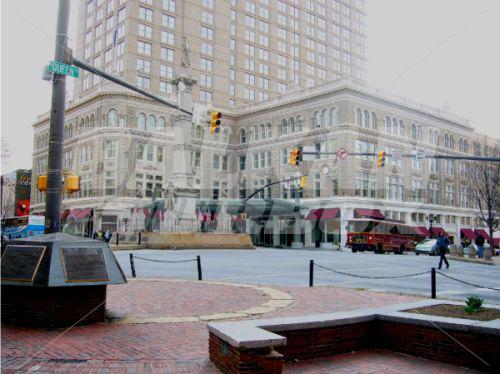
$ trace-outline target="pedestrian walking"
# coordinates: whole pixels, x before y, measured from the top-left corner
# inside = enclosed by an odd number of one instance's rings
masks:
[[[98,235],[97,236],[99,240],[104,240],[104,233],[101,228],[98,232]]]
[[[109,243],[112,235],[110,232],[109,227],[104,234],[104,241]]]
[[[444,235],[443,231],[440,231],[438,237],[436,245],[438,254],[439,252],[440,258],[438,269],[442,269],[443,260],[446,265],[446,268],[449,268],[449,264],[446,258],[446,251],[449,245],[450,245],[450,241],[449,238]]]
[[[484,252],[484,245],[485,241],[484,237],[480,234],[476,237],[475,242],[475,243],[477,247],[477,254],[478,258],[483,258]]]

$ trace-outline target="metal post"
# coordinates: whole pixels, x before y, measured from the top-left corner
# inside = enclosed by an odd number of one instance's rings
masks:
[[[138,237],[138,243],[140,246],[141,242],[141,233],[139,230]]]
[[[60,213],[62,198],[61,184],[62,180],[63,148],[63,133],[65,117],[65,92],[66,80],[65,75],[60,75],[54,72],[52,84],[52,97],[50,121],[50,132],[48,156],[48,165],[45,216],[46,214],[45,233],[54,233],[60,231]],[[59,0],[56,36],[55,61],[67,62],[67,34],[69,14],[69,0]]]
[[[310,261],[309,268],[309,287],[313,287],[314,285],[314,260],[311,259]]]
[[[116,244],[118,247],[119,243],[119,232],[117,232],[116,235]]]
[[[431,297],[432,299],[436,299],[436,269],[433,267],[431,270]]]
[[[202,279],[202,274],[201,259],[199,255],[198,254],[196,258],[197,262],[198,279],[200,282]]]
[[[131,253],[129,254],[130,262],[132,277],[135,278],[136,276],[135,266],[134,263],[133,254]]]

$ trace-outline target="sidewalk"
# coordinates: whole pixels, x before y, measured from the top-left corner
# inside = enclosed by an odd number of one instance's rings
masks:
[[[128,284],[108,287],[108,322],[76,327],[67,332],[63,329],[51,330],[2,326],[2,372],[69,373],[214,373],[218,372],[208,359],[208,335],[206,324],[209,320],[244,318],[264,318],[342,311],[414,301],[417,297],[378,292],[347,289],[328,286],[316,287],[266,287],[224,283],[154,279],[131,280]],[[394,372],[391,358],[386,361],[376,358],[377,368]],[[413,373],[421,364],[419,360],[403,360],[406,368],[413,368]],[[373,365],[363,364],[356,369],[361,373],[373,372]],[[430,362],[427,367],[433,370],[440,368],[443,364]],[[373,360],[365,355],[362,362]],[[335,372],[333,364],[328,372]],[[308,372],[314,372],[308,365]],[[361,369],[365,365],[367,370]]]

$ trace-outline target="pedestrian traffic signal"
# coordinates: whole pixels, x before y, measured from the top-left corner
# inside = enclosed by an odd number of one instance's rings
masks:
[[[78,191],[79,189],[79,177],[75,175],[70,175],[65,178],[65,189],[67,193],[73,193]]]
[[[378,157],[377,166],[380,167],[384,167],[385,165],[385,161],[386,155],[385,151],[379,151],[378,153]]]
[[[302,154],[300,149],[298,148],[292,148],[289,159],[289,164],[293,166],[298,166],[301,161],[302,163]]]
[[[47,189],[47,176],[45,175],[41,175],[37,176],[37,190],[40,191],[46,191]]]
[[[210,134],[219,133],[220,129],[221,122],[220,119],[222,116],[221,112],[213,111],[211,115],[210,126]]]
[[[307,182],[307,176],[302,176],[300,179],[300,185],[302,189],[305,189]]]

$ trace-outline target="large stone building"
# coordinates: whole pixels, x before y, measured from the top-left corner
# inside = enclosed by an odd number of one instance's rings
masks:
[[[162,197],[171,182],[177,187],[174,178],[180,159],[174,155],[180,147],[187,153],[191,167],[187,168],[187,187],[198,192],[200,198],[210,201],[243,198],[265,183],[300,174],[308,174],[307,186],[301,193],[300,231],[304,245],[311,245],[318,241],[345,242],[347,221],[356,216],[379,214],[417,226],[428,226],[427,217],[433,213],[435,226],[442,227],[457,239],[462,228],[478,227],[468,184],[468,162],[428,159],[423,162],[401,156],[419,150],[441,154],[498,155],[499,140],[476,133],[466,120],[447,112],[391,96],[350,80],[338,80],[317,87],[302,89],[269,101],[225,111],[220,134],[211,135],[206,123],[193,124],[184,120],[184,141],[177,130],[179,118],[178,112],[124,90],[108,88],[71,103],[67,109],[65,133],[64,167],[80,176],[80,191],[74,196],[67,196],[64,201],[65,214],[72,214],[87,233],[96,228],[109,227],[114,231],[144,229],[143,207],[150,203],[153,192]],[[246,227],[258,242],[275,245],[290,245],[296,213],[285,208],[248,217]],[[298,167],[288,165],[290,148],[297,145],[310,146],[330,153],[343,146],[352,152],[375,152],[382,150],[399,157],[389,157],[385,168],[377,168],[375,156],[350,156],[343,161],[331,155],[304,162]],[[47,114],[39,117],[35,124],[33,166],[35,176],[46,172],[47,146],[49,119]],[[274,186],[255,198],[269,198],[285,207],[293,203],[290,184],[285,183]],[[331,216],[323,222],[307,219],[313,209],[330,208]],[[43,210],[44,195],[32,189],[32,205],[35,210]],[[197,230],[201,226],[194,219],[189,223],[187,219],[181,223]]]
[[[364,0],[288,0],[199,0],[189,1],[163,0],[86,0],[79,2],[79,25],[75,54],[87,62],[154,92],[168,97],[174,94],[171,81],[183,66],[189,65],[193,76],[199,83],[194,92],[195,101],[212,103],[221,108],[239,107],[249,103],[264,101],[281,95],[291,88],[306,88],[348,76],[361,81],[365,79],[365,42],[366,36],[365,25]],[[84,72],[75,85],[75,97],[81,98],[99,89],[102,79]],[[188,56],[183,51],[187,47],[190,52]]]

